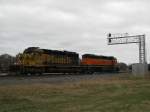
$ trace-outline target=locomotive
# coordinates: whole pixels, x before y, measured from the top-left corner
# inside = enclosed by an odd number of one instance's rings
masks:
[[[30,47],[26,49],[25,49],[23,53],[18,54],[16,57],[16,63],[10,67],[10,71],[13,72],[21,74],[26,74],[30,73],[31,74],[35,74],[40,73],[38,74],[47,73],[85,73],[104,72],[114,72],[118,70],[117,64],[117,60],[115,57],[109,56],[102,56],[90,54],[84,54],[80,60],[79,55],[79,54],[75,52],[65,51],[52,50],[46,49],[42,49],[38,47]]]

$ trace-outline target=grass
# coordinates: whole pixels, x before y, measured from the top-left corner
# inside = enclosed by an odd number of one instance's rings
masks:
[[[12,85],[0,86],[0,112],[150,112],[150,80],[149,78],[135,77],[128,77],[124,78],[120,77],[113,77],[109,78],[93,80],[87,80],[74,83],[65,83],[60,85],[52,84],[36,84],[16,85]]]

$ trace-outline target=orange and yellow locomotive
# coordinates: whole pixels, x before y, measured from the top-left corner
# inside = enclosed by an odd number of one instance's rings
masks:
[[[64,51],[52,50],[45,49],[41,49],[38,47],[30,47],[26,49],[25,49],[23,53],[18,54],[16,57],[16,64],[12,66],[11,67],[11,71],[16,71],[22,73],[90,73],[106,71],[116,71],[117,69],[117,59],[113,57],[104,56],[100,56],[91,54],[86,54],[82,55],[82,59],[79,58],[79,54],[75,52]]]

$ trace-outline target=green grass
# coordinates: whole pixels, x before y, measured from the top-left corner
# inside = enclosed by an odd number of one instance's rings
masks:
[[[0,112],[150,112],[150,79],[140,78],[136,78],[132,77],[128,78],[122,78],[117,77],[113,78],[102,79],[83,81],[76,83],[70,84],[72,83],[67,83],[59,85],[45,84],[40,84],[20,85],[12,85],[0,86]]]

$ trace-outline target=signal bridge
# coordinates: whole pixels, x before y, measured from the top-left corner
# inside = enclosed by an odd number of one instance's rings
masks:
[[[139,45],[139,62],[142,64],[146,64],[147,63],[146,59],[146,55],[145,42],[145,35],[137,35],[129,36],[128,33],[120,34],[112,34],[110,33],[107,35],[108,39],[107,37],[108,41],[108,45],[124,44],[138,43]]]

